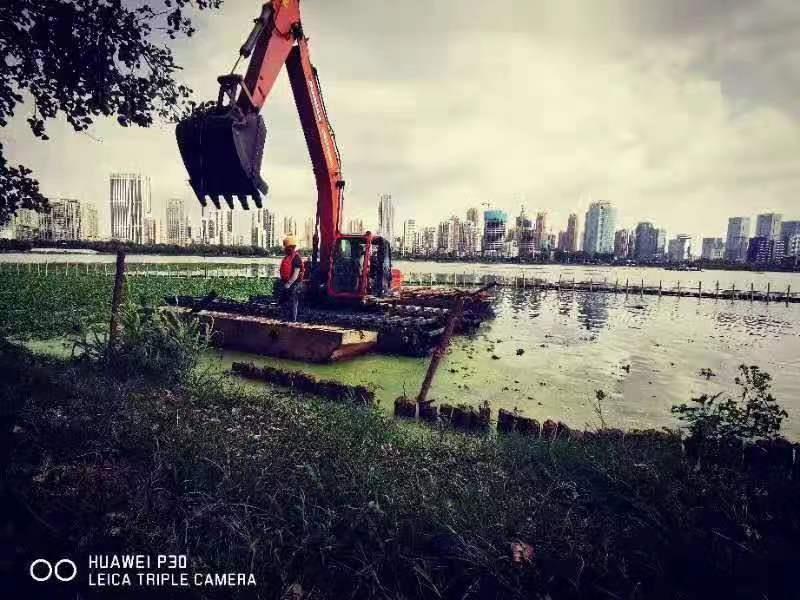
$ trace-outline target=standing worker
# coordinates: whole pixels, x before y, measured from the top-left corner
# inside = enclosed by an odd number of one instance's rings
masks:
[[[279,301],[283,310],[285,320],[295,323],[297,319],[302,282],[301,278],[303,263],[301,255],[296,249],[296,242],[293,236],[288,236],[283,241],[284,253],[285,255],[280,265],[280,286]]]

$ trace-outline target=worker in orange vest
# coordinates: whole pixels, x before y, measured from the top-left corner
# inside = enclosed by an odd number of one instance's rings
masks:
[[[299,308],[299,300],[302,284],[301,278],[303,263],[301,254],[297,251],[295,237],[289,236],[283,240],[284,256],[280,265],[280,280],[279,301],[283,309],[285,321],[296,322]]]

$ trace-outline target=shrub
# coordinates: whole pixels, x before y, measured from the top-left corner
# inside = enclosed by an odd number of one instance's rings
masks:
[[[177,383],[184,382],[197,364],[200,355],[208,346],[208,329],[196,317],[138,307],[129,304],[123,308],[121,316],[121,329],[117,338],[110,345],[107,333],[102,333],[96,328],[82,328],[73,338],[73,353],[101,365],[120,378],[142,378],[159,383]]]
[[[697,441],[715,442],[738,441],[755,441],[761,439],[773,439],[778,437],[782,421],[788,415],[779,405],[770,390],[771,376],[756,366],[739,366],[740,375],[733,380],[740,388],[739,397],[734,397],[721,392],[713,395],[705,394],[692,399],[693,405],[683,404],[671,407],[673,414],[677,414],[679,419],[688,425],[690,437]]]

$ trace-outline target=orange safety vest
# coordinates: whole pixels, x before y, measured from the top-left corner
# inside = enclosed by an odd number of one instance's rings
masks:
[[[292,253],[284,257],[280,265],[280,277],[283,282],[288,282],[292,275],[294,271],[293,264],[295,257],[300,255],[297,251],[293,251]],[[302,265],[301,267],[301,274],[302,272]]]

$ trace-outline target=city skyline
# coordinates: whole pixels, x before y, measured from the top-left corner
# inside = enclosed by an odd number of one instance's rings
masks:
[[[320,2],[306,6],[306,24],[314,34],[313,54],[342,153],[347,184],[346,220],[363,214],[372,224],[375,196],[390,188],[397,205],[397,221],[414,218],[438,222],[488,200],[511,213],[523,202],[532,212],[545,211],[552,222],[564,222],[571,211],[583,215],[595,198],[608,198],[620,209],[620,226],[632,230],[640,219],[659,223],[669,231],[725,237],[725,221],[731,214],[790,213],[800,191],[800,177],[794,157],[800,152],[800,112],[793,101],[800,83],[792,47],[800,5],[786,1],[733,1],[722,10],[710,2],[664,2],[623,0],[578,6],[574,1],[534,3],[501,0],[496,13],[504,16],[487,29],[471,19],[481,4],[470,0],[458,3],[444,1],[421,16],[412,31],[401,25],[403,6],[362,7],[357,16],[367,33],[355,40],[344,34],[349,10]],[[109,227],[103,173],[133,171],[151,174],[159,211],[169,197],[184,197],[189,216],[199,218],[200,206],[190,195],[170,124],[159,122],[152,129],[121,128],[111,120],[101,120],[85,135],[77,135],[61,120],[48,121],[49,143],[31,138],[23,107],[5,130],[9,162],[31,165],[47,196],[78,198],[96,203],[101,231]],[[313,176],[286,77],[281,77],[263,113],[270,133],[262,171],[273,193],[266,201],[270,210],[293,215],[299,222],[313,214],[316,197]],[[216,97],[216,74],[227,72],[234,54],[249,30],[254,11],[248,3],[226,3],[220,14],[200,16],[198,37],[177,43],[176,54],[184,81],[194,89],[198,100]],[[700,231],[703,224],[716,224],[713,231]],[[364,44],[374,44],[374,52],[364,53]]]

